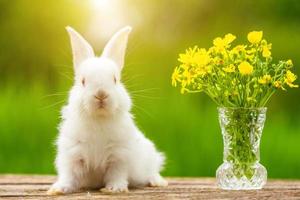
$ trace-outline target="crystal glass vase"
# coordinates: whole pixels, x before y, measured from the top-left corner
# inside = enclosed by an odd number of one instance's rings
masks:
[[[218,108],[219,116],[219,120],[222,132],[224,145],[223,160],[223,164],[218,168],[216,173],[217,183],[220,188],[230,190],[243,190],[260,189],[265,185],[267,178],[267,172],[264,166],[259,163],[260,159],[259,146],[260,148],[260,141],[266,116],[266,108]]]

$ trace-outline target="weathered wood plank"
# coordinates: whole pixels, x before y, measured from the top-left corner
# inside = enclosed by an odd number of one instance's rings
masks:
[[[55,197],[46,195],[46,191],[50,185],[55,180],[55,176],[43,176],[35,175],[31,176],[21,175],[0,175],[0,199],[75,199],[73,200],[82,199],[144,199],[153,199],[157,200],[164,199],[240,199],[244,200],[253,199],[300,199],[300,181],[292,180],[270,180],[264,189],[251,191],[227,191],[218,189],[213,178],[169,178],[169,186],[164,188],[151,188],[149,187],[141,189],[131,189],[128,194],[108,195],[103,194],[98,191],[84,191],[79,193],[63,196],[57,196]]]

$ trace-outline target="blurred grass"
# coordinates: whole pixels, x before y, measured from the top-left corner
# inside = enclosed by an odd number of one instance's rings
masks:
[[[299,75],[300,17],[299,2],[292,0],[274,2],[269,0],[253,3],[253,1],[198,1],[194,0],[186,2],[177,0],[151,1],[144,1],[142,5],[135,0],[127,0],[126,6],[138,9],[143,22],[135,26],[130,39],[123,79],[132,95],[134,102],[133,112],[138,125],[167,156],[167,163],[164,174],[171,176],[214,176],[216,169],[222,162],[222,140],[217,115],[216,105],[203,94],[181,95],[177,88],[171,88],[170,78],[173,68],[177,63],[177,54],[196,44],[202,47],[209,47],[213,38],[230,32],[238,36],[238,42],[245,42],[247,32],[253,30],[263,30],[267,39],[273,43],[273,55],[277,60],[291,58],[296,66],[295,70]],[[93,45],[96,41],[85,32],[89,21],[87,5],[81,1],[62,0],[57,4],[50,0],[44,1],[31,0],[31,8],[25,0],[0,1],[0,5],[5,12],[0,12],[0,75],[0,173],[55,173],[53,162],[55,154],[54,142],[57,135],[57,127],[60,109],[67,97],[67,93],[72,83],[72,61],[68,38],[64,29],[64,25],[72,25],[86,36]],[[300,119],[299,88],[285,92],[280,92],[273,97],[268,105],[268,112],[261,145],[261,161],[268,169],[269,177],[278,178],[300,178]],[[104,40],[100,44],[94,45],[98,52],[103,48]]]
[[[197,95],[181,96],[177,91],[171,90],[167,98],[155,99],[139,98],[134,103],[143,107],[143,111],[137,108],[133,109],[139,125],[146,135],[154,141],[160,149],[166,153],[168,159],[164,174],[171,176],[214,176],[215,171],[222,160],[222,141],[217,118],[217,114],[215,106],[203,96]],[[17,93],[12,87],[1,93],[0,98],[1,140],[0,169],[2,173],[54,173],[53,163],[55,150],[53,145],[57,132],[56,127],[59,120],[59,109],[62,103],[51,107],[50,103],[63,100],[65,96],[61,97],[51,96],[42,98],[46,92],[43,88],[29,88]],[[298,156],[299,152],[299,122],[293,126],[285,114],[275,115],[275,111],[270,108],[262,138],[261,151],[262,163],[266,166],[270,177],[295,178],[300,178],[299,170],[300,165]],[[170,99],[177,99],[171,102]]]

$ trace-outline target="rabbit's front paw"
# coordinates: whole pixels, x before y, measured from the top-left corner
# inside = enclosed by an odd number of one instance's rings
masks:
[[[107,194],[122,193],[127,193],[128,191],[128,187],[126,183],[118,183],[114,184],[109,184],[105,186],[105,188],[100,189],[100,191]]]
[[[162,177],[160,175],[157,175],[153,176],[151,179],[150,177],[149,183],[150,187],[164,187],[168,186],[168,184],[167,180],[166,180]]]
[[[48,195],[61,195],[75,192],[76,190],[76,188],[69,185],[61,185],[57,183],[53,184],[52,186],[47,192]]]

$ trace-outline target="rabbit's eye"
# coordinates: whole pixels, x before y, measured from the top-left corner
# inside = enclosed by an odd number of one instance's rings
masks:
[[[114,82],[116,85],[117,81],[117,80],[115,76],[114,77]]]
[[[82,78],[81,82],[84,87],[85,85],[85,78]]]

